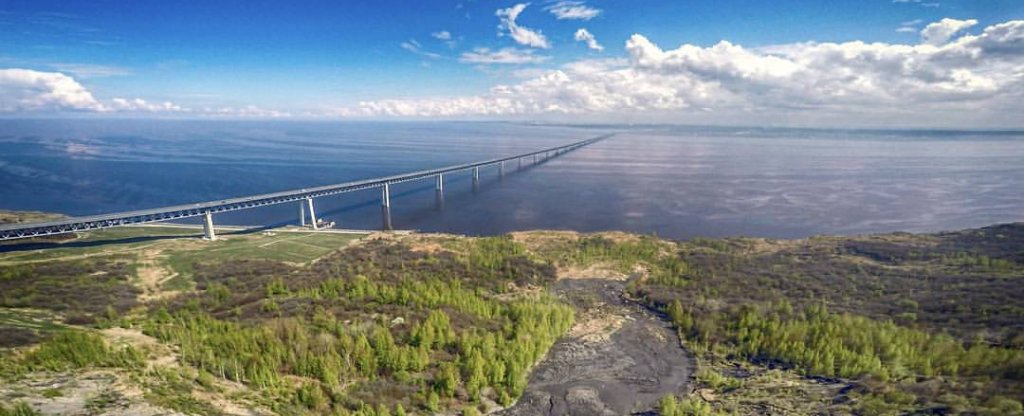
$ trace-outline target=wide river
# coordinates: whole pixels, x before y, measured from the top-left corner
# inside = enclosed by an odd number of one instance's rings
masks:
[[[894,231],[937,231],[1024,220],[1024,132],[880,131],[685,127],[571,127],[497,123],[255,122],[140,120],[4,120],[0,120],[0,209],[45,211],[82,215],[149,208],[323,185],[516,154],[614,132],[614,137],[517,173],[513,163],[501,179],[495,170],[482,170],[480,187],[474,193],[468,173],[447,177],[443,208],[437,206],[431,181],[393,186],[392,217],[395,228],[473,234],[493,234],[526,229],[623,230],[677,238],[732,236],[797,237],[819,234],[854,234]],[[379,192],[363,191],[316,200],[318,215],[347,228],[380,229]],[[290,204],[217,215],[218,224],[262,225],[296,223],[298,206]]]

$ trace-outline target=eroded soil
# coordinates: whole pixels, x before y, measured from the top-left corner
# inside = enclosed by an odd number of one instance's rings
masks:
[[[578,308],[578,322],[569,333],[552,347],[547,356],[532,372],[526,392],[514,406],[497,414],[504,415],[621,415],[649,411],[664,394],[681,393],[688,389],[695,364],[692,355],[681,347],[678,337],[668,324],[641,307],[626,300],[622,296],[626,281],[607,275],[594,275],[594,270],[587,270],[586,275],[560,279],[552,289]]]

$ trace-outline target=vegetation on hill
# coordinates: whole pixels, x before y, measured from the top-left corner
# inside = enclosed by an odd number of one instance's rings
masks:
[[[84,314],[95,319],[73,321],[79,324],[140,327],[146,335],[177,348],[180,362],[196,370],[191,389],[217,385],[217,380],[245,384],[253,401],[278,413],[393,414],[508,405],[524,391],[529,370],[573,323],[573,309],[537,289],[554,280],[554,268],[526,258],[520,245],[505,237],[475,239],[453,251],[429,253],[390,241],[371,241],[321,258],[309,267],[268,260],[239,260],[219,262],[193,262],[189,267],[196,290],[141,306],[133,302],[114,303],[118,299],[134,300],[128,267],[105,257],[27,264],[4,269],[0,284],[10,288],[4,306],[43,308],[65,313]],[[17,377],[41,370],[62,371],[88,366],[138,369],[145,357],[133,348],[115,349],[88,332],[59,331],[30,352],[4,358],[5,377]],[[182,396],[180,374],[159,375],[168,379],[150,386],[176,398],[161,397],[156,402],[184,411],[203,410],[186,394]],[[107,311],[97,309],[104,304],[119,305]]]
[[[696,389],[664,397],[657,408],[663,416],[767,413],[896,414],[900,413],[1024,415],[1024,225],[1015,224],[933,235],[894,234],[865,237],[821,237],[792,241],[753,239],[696,239],[685,243],[618,233],[586,235],[541,232],[482,238],[431,236],[362,241],[341,250],[351,239],[322,234],[289,236],[241,235],[211,243],[132,240],[109,252],[94,245],[0,254],[0,343],[0,379],[12,383],[45,374],[100,370],[121,374],[144,389],[147,402],[186,413],[214,413],[223,401],[285,414],[315,413],[377,415],[422,414],[443,411],[473,414],[511,403],[523,392],[530,369],[573,324],[574,311],[544,290],[559,269],[605,267],[632,275],[625,295],[672,321],[684,345],[699,356]],[[141,286],[167,287],[141,278],[140,268],[165,267],[167,280],[186,281],[168,295],[143,298]],[[33,414],[32,406],[11,401],[0,414]],[[127,330],[140,344],[110,338],[103,328]],[[109,391],[94,401],[117,402]],[[262,253],[276,246],[280,252],[268,259]]]
[[[1017,414],[1024,396],[1024,271],[1024,225],[1014,224],[960,232],[918,236],[905,234],[852,238],[821,237],[795,241],[772,241],[756,239],[696,240],[672,244],[653,237],[532,238],[531,248],[555,264],[581,266],[604,264],[624,270],[642,270],[629,286],[630,296],[662,313],[675,324],[686,346],[700,355],[707,370],[698,379],[699,387],[731,396],[732,400],[707,400],[697,395],[678,400],[666,398],[667,414],[710,414],[716,411],[748,413],[780,404],[769,399],[751,400],[761,387],[749,387],[744,398],[744,380],[762,369],[781,368],[814,379],[846,385],[815,410],[834,413],[880,414],[914,412]],[[737,377],[721,375],[717,370],[738,373]]]

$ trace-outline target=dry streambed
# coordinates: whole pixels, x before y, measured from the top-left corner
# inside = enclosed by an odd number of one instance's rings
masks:
[[[587,271],[560,279],[552,289],[578,308],[577,323],[567,336],[555,344],[546,357],[532,372],[526,392],[515,405],[498,414],[509,415],[623,415],[650,410],[663,395],[682,392],[688,387],[695,364],[692,355],[681,347],[676,334],[667,323],[640,307],[623,299],[622,295],[626,280],[614,278],[614,273]]]

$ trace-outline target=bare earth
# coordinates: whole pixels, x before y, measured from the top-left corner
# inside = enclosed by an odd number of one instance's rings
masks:
[[[625,281],[615,277],[613,271],[603,276],[595,276],[593,270],[587,270],[584,277],[568,276],[557,281],[552,290],[578,308],[578,321],[568,335],[554,345],[544,360],[534,368],[525,393],[515,405],[497,414],[510,416],[529,415],[622,415],[649,411],[664,394],[679,393],[688,390],[695,363],[692,355],[681,347],[677,336],[667,323],[652,315],[646,310],[622,298]]]

